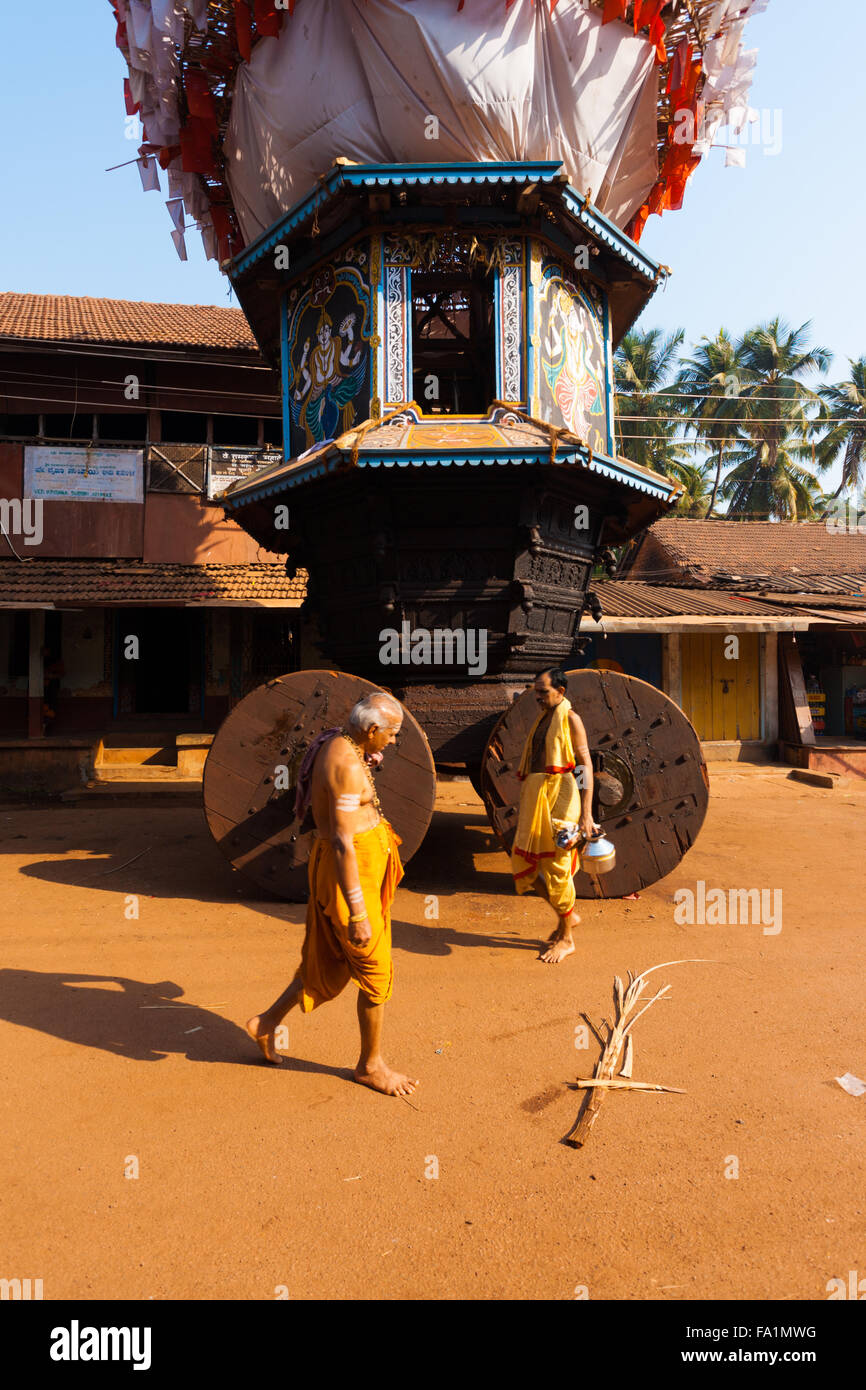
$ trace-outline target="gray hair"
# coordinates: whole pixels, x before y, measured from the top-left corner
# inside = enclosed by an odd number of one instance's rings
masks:
[[[374,691],[358,700],[351,710],[348,721],[351,726],[366,732],[374,724],[382,728],[383,722],[394,723],[401,722],[403,715],[403,708],[395,698],[382,691]]]

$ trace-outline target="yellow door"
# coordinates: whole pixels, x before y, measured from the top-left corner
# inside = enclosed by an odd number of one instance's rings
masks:
[[[702,740],[756,740],[760,738],[760,681],[759,636],[755,634],[733,634],[708,633],[681,636],[682,674],[682,707]]]

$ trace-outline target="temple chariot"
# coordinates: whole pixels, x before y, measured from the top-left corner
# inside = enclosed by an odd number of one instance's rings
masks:
[[[217,0],[115,0],[120,44],[130,63],[128,101],[144,120],[143,165],[162,164],[232,285],[265,355],[282,373],[284,458],[230,486],[221,499],[227,515],[307,580],[301,666],[245,696],[217,732],[204,772],[205,815],[218,844],[238,869],[279,895],[302,897],[311,838],[293,821],[294,783],[304,747],[322,729],[343,722],[358,696],[376,685],[396,694],[407,710],[399,744],[378,773],[379,796],[410,858],[432,818],[437,770],[469,774],[505,847],[516,826],[518,752],[536,711],[525,691],[540,668],[559,665],[569,672],[568,694],[587,726],[596,774],[596,817],[618,845],[617,868],[603,881],[606,894],[626,894],[670,872],[694,840],[707,808],[706,770],[697,737],[679,707],[653,686],[613,672],[577,669],[582,613],[598,613],[591,577],[624,544],[677,503],[678,485],[617,455],[613,404],[613,352],[669,272],[639,248],[648,215],[681,205],[686,180],[700,160],[708,116],[737,97],[752,64],[741,48],[743,20],[763,4],[564,0],[298,0],[285,6]],[[601,881],[577,875],[578,894],[601,893]]]

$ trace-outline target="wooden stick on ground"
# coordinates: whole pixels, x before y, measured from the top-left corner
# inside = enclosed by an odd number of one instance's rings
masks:
[[[586,1087],[587,1095],[576,1122],[563,1141],[573,1147],[578,1148],[584,1145],[594,1124],[605,1095],[609,1089],[645,1089],[639,1085],[617,1087],[611,1084],[620,1066],[620,1059],[635,1023],[654,1003],[668,994],[670,986],[666,984],[638,1010],[637,1006],[645,989],[648,976],[657,970],[679,964],[700,962],[683,960],[664,963],[650,968],[635,977],[628,971],[629,986],[626,991],[619,976],[615,976],[613,985],[614,1021],[612,1026],[606,1018],[603,1023],[607,1030],[607,1039],[595,1067],[592,1080],[601,1084]],[[630,1070],[631,1056],[627,1051],[623,1066]]]
[[[609,1079],[580,1079],[571,1085],[572,1089],[607,1088],[612,1089],[635,1090],[658,1092],[667,1092],[681,1094],[686,1094],[685,1090],[664,1085],[647,1083],[625,1079],[620,1076]]]

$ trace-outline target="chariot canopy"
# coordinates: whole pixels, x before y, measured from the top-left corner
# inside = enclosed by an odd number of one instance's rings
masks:
[[[339,157],[361,164],[556,160],[573,187],[636,240],[649,214],[680,207],[687,180],[708,149],[720,120],[745,123],[756,51],[744,48],[745,21],[765,8],[769,0],[281,0],[110,0],[117,20],[117,44],[127,61],[126,110],[142,119],[140,166],[144,188],[163,187],[170,197],[174,242],[184,256],[185,217],[201,230],[208,255],[222,263],[240,252],[311,191]]]

